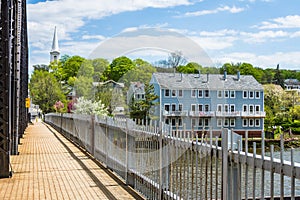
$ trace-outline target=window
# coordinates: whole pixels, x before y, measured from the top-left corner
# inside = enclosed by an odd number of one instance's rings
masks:
[[[249,113],[252,114],[254,113],[254,106],[253,105],[249,105]]]
[[[224,127],[228,127],[229,125],[229,119],[224,119]]]
[[[140,94],[137,94],[137,99],[140,99]]]
[[[169,97],[170,95],[170,91],[171,90],[167,89],[165,91],[165,97]]]
[[[203,127],[203,119],[201,118],[199,118],[199,122],[198,125],[199,127]]]
[[[196,90],[191,90],[191,97],[196,97]]]
[[[254,91],[249,91],[249,98],[252,99],[254,98]]]
[[[232,118],[230,120],[230,127],[235,127],[235,120],[236,119]]]
[[[209,105],[207,103],[205,106],[205,112],[207,112],[211,109],[209,109]]]
[[[210,119],[206,118],[204,120],[204,126],[208,127],[209,125],[209,120]]]
[[[193,118],[191,120],[191,128],[194,128],[196,124],[196,120],[197,119]]]
[[[202,90],[198,90],[198,98],[203,98],[203,91]]]
[[[225,98],[229,98],[229,91],[227,90],[224,91],[224,96]]]
[[[165,121],[165,124],[169,124],[169,119],[168,117]]]
[[[196,104],[191,104],[191,111],[196,111]]]
[[[243,119],[243,127],[247,127],[248,123],[247,119]]]
[[[183,97],[183,90],[178,90],[178,97]]]
[[[255,105],[255,112],[258,113],[260,112],[260,105]]]
[[[256,127],[260,127],[260,119],[255,119],[255,125]]]
[[[176,126],[176,119],[174,118],[170,119],[172,120],[172,126]]]
[[[247,91],[243,91],[243,98],[248,98],[248,92]]]
[[[235,105],[233,104],[231,105],[230,106],[230,112],[235,112]]]
[[[182,119],[180,117],[178,120],[178,125],[181,126],[182,126]]]
[[[206,94],[204,94],[207,99],[210,95],[209,94],[209,90],[205,90],[204,93]]]
[[[183,105],[181,104],[178,105],[178,110],[181,111],[182,111],[182,109]]]
[[[224,112],[229,112],[229,106],[230,105],[226,104],[224,106]]]
[[[222,91],[217,91],[217,96],[218,98],[222,98]]]
[[[140,95],[143,97],[140,98],[145,99],[145,95],[144,94]]]
[[[176,90],[172,90],[172,97],[176,97]]]
[[[172,111],[176,111],[176,104],[172,104]]]
[[[170,105],[169,104],[165,104],[164,107],[165,112],[166,111],[170,111]]]
[[[249,127],[253,127],[254,125],[254,120],[253,119],[249,119]]]
[[[256,99],[260,99],[260,91],[256,91],[255,93],[255,97]]]
[[[203,111],[203,104],[198,104],[198,111],[201,111],[199,112]]]
[[[217,119],[217,127],[222,127],[222,119]]]
[[[218,112],[222,112],[222,105],[220,104],[217,105],[217,110]]]
[[[243,107],[243,112],[247,112],[248,109],[247,108],[248,106],[244,104]]]
[[[235,91],[230,91],[230,98],[235,98]]]

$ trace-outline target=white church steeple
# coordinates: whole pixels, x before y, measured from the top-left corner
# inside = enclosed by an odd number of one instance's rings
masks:
[[[50,62],[57,61],[59,60],[60,52],[58,44],[58,40],[56,27],[55,25],[53,40],[52,44],[52,48],[50,52]]]

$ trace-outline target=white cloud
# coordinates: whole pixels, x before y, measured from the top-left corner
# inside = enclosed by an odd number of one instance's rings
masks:
[[[227,6],[223,6],[212,10],[204,10],[192,12],[188,12],[183,15],[186,17],[201,16],[203,15],[216,14],[220,12],[224,12],[227,11],[231,13],[237,13],[241,12],[245,10],[245,8],[238,7],[234,6],[231,7]]]
[[[287,38],[288,38],[290,34],[288,32],[282,31],[259,31],[261,32],[252,33],[246,32],[242,32],[240,33],[243,38],[244,41],[248,43],[260,43],[269,41],[269,39]]]
[[[99,40],[101,41],[107,39],[102,35],[83,35],[82,38],[84,40],[90,40],[94,39]]]
[[[260,29],[274,29],[291,28],[300,28],[300,16],[298,15],[288,15],[288,16],[276,18],[271,20],[262,22],[261,25],[254,26]]]
[[[235,63],[240,62],[245,62],[250,63],[254,66],[260,67],[262,68],[266,68],[275,67],[279,63],[282,69],[290,69],[299,70],[300,64],[300,62],[298,58],[300,57],[300,51],[297,51],[293,52],[277,52],[270,54],[261,55],[257,55],[253,53],[243,52],[236,52],[228,54],[224,54],[221,58],[220,55],[214,56],[213,60],[217,63],[222,63],[231,62]]]
[[[132,0],[128,1],[116,0],[87,0],[83,1],[73,0],[57,0],[55,1],[47,1],[34,4],[27,4],[28,16],[28,31],[30,47],[39,48],[43,50],[45,48],[51,47],[52,38],[54,26],[57,26],[59,40],[72,40],[71,35],[69,34],[76,32],[85,25],[86,21],[90,19],[98,19],[123,12],[141,10],[148,7],[157,8],[164,8],[182,5],[189,5],[193,3],[188,0],[179,0],[175,1],[171,0]],[[84,35],[82,39],[86,39],[89,37]]]

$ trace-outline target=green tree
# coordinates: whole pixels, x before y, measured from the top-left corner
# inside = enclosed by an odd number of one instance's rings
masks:
[[[109,80],[113,80],[117,82],[118,82],[121,77],[126,73],[135,67],[132,61],[128,58],[124,56],[120,57],[119,57],[115,59],[114,59],[107,70],[106,69],[105,75],[108,79]]]
[[[284,81],[283,77],[279,68],[279,64],[278,63],[274,77],[275,81],[275,84],[280,85],[283,89],[284,87]]]
[[[59,101],[66,102],[66,98],[61,89],[60,85],[56,79],[53,74],[49,73],[48,71],[40,70],[35,70],[32,75],[30,81],[29,85],[30,93],[32,100],[33,103],[39,105],[40,109],[45,113],[53,112],[54,111],[54,107],[53,107],[56,101]]]
[[[142,121],[147,122],[151,119],[150,113],[151,109],[156,105],[155,100],[159,98],[158,97],[154,92],[154,87],[153,85],[145,84],[145,98],[144,100],[134,101],[134,97],[132,100],[130,105],[129,106],[131,111],[130,112],[130,117],[134,119],[144,120]]]
[[[104,77],[104,73],[107,68],[109,67],[109,63],[108,60],[102,58],[92,59],[92,64],[94,68],[94,73],[93,78],[94,82],[98,82],[102,81],[107,80],[107,77]]]

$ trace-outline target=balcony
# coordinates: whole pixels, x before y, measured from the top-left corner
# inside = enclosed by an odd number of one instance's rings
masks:
[[[164,110],[163,112],[163,116],[169,117],[167,116],[171,117],[174,116],[174,117],[178,116],[179,117],[187,116],[188,112],[186,111],[168,111]]]
[[[216,117],[237,117],[241,116],[241,115],[240,111],[227,112],[223,111],[216,111]]]
[[[251,118],[264,118],[266,115],[267,114],[263,111],[257,111],[253,112],[241,112],[241,117],[248,118],[248,117]]]
[[[215,112],[213,111],[190,111],[189,114],[189,116],[194,117],[213,117],[215,116]]]

